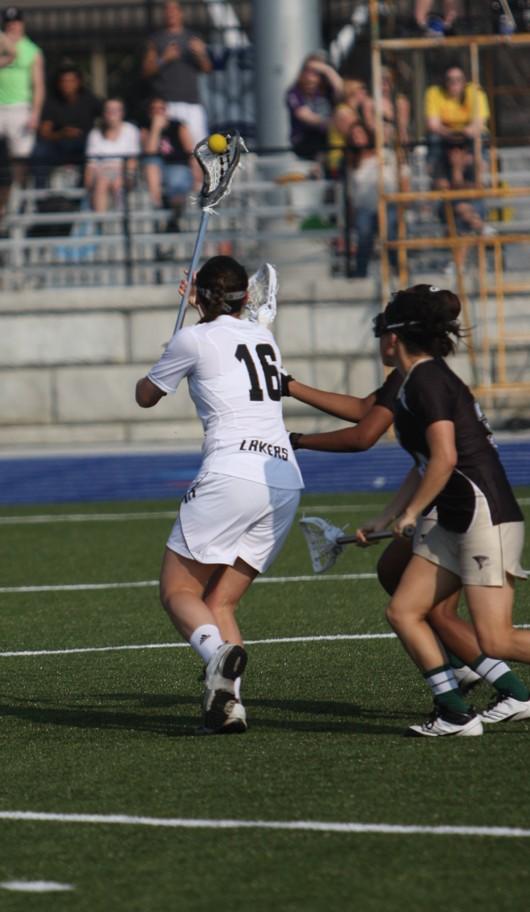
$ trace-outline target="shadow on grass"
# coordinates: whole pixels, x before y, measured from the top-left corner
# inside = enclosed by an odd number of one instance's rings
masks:
[[[4,702],[0,703],[0,715],[6,718],[11,716],[34,724],[63,726],[76,728],[139,731],[170,737],[178,737],[196,735],[200,721],[200,702],[198,696],[184,695],[125,693],[88,694],[91,703],[68,705],[51,705],[53,701],[40,697],[25,700],[4,696]],[[361,734],[401,735],[412,713],[366,709],[356,704],[330,700],[275,700],[258,698],[245,700],[252,731],[267,730]],[[148,713],[140,709],[153,710],[171,708],[172,712]],[[308,716],[304,719],[293,718],[293,714]],[[269,716],[269,711],[276,711],[277,717]],[[400,725],[391,724],[399,720]]]

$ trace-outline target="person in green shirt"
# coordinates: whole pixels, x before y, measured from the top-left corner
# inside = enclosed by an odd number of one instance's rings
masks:
[[[45,95],[44,69],[43,56],[39,48],[26,36],[23,13],[18,7],[10,6],[5,9],[2,16],[2,27],[5,35],[14,47],[15,55],[13,60],[0,68],[0,140],[4,140],[9,156],[16,159],[26,159],[30,154],[32,149]],[[16,181],[23,185],[26,169],[25,163],[17,161],[13,169],[13,174]],[[0,214],[6,205],[10,186],[0,186]]]

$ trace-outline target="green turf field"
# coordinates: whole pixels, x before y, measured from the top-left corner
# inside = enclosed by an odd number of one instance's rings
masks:
[[[527,910],[530,902],[530,725],[525,722],[489,727],[482,738],[417,740],[402,737],[407,724],[421,720],[430,710],[429,694],[382,617],[386,599],[372,575],[381,544],[365,551],[350,547],[326,578],[312,578],[303,540],[296,527],[267,581],[255,584],[240,608],[240,620],[248,645],[249,663],[242,693],[252,725],[245,737],[197,737],[201,688],[199,659],[179,642],[158,604],[155,584],[165,539],[171,525],[171,502],[2,509],[0,517],[3,544],[0,580],[2,599],[0,763],[0,910],[110,912],[228,909],[232,912],[305,910],[387,912],[398,910]],[[360,522],[373,512],[380,495],[306,496],[305,506],[339,524]],[[45,881],[71,885],[71,891],[31,893],[4,889],[12,881]],[[516,623],[530,623],[530,586],[518,585]],[[482,684],[472,697],[477,707],[487,705],[490,690]],[[517,493],[527,504],[530,490]],[[530,567],[528,546],[523,565]]]

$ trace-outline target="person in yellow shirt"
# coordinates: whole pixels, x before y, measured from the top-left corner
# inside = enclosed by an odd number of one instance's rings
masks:
[[[425,115],[428,132],[451,142],[464,138],[473,139],[476,135],[485,131],[489,113],[487,97],[483,90],[466,80],[463,70],[456,65],[445,70],[443,86],[433,85],[428,88],[425,97]]]
[[[474,138],[481,135],[486,136],[489,111],[487,96],[481,88],[466,80],[465,72],[458,66],[451,66],[445,72],[442,86],[434,85],[428,88],[425,97],[425,114],[429,148],[429,164],[435,189],[457,189],[476,185],[476,163],[474,159]],[[480,200],[473,204],[466,201],[455,201],[454,209],[462,228],[482,233],[486,228],[484,221],[484,206]]]

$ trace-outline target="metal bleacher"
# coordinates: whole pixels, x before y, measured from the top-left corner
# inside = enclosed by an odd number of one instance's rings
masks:
[[[190,259],[201,211],[191,198],[180,220],[178,232],[166,230],[172,212],[152,206],[142,178],[113,211],[98,214],[88,208],[85,191],[72,185],[72,172],[67,168],[55,172],[51,190],[14,189],[5,223],[5,236],[0,239],[0,288],[11,291],[33,288],[166,284],[174,282]],[[262,250],[274,244],[276,256],[288,260],[306,239],[313,258],[318,244],[323,268],[330,270],[330,241],[341,229],[343,207],[341,186],[331,181],[306,179],[298,164],[288,158],[280,176],[269,177],[270,160],[249,153],[235,178],[231,193],[210,221],[205,254],[228,249],[249,263],[263,258]],[[71,210],[53,211],[53,198],[72,201]],[[42,211],[41,200],[49,200],[48,211]]]

